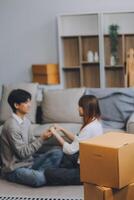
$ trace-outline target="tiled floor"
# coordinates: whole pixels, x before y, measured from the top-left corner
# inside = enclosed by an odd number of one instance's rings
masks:
[[[36,197],[38,198],[32,197],[25,197],[17,196],[19,197],[13,196],[0,196],[0,200],[81,200],[83,199],[79,199],[73,198],[75,199],[70,198],[72,199],[64,198],[42,198]]]
[[[12,196],[19,197],[17,196],[26,197],[47,198],[58,199],[58,198],[66,200],[66,199],[70,200],[68,199],[84,199],[84,197],[83,186],[46,186],[38,188],[32,188],[30,187],[17,184],[8,182],[5,180],[0,180],[0,196]]]

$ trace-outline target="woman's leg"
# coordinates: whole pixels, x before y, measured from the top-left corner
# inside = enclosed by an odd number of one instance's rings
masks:
[[[78,185],[83,184],[80,181],[80,172],[79,168],[74,168],[70,169],[64,168],[50,168],[52,169],[47,169],[45,172],[46,177],[47,181],[47,184],[50,185]]]
[[[7,174],[6,177],[6,179],[12,182],[15,182],[21,184],[28,185],[33,187],[37,187],[42,186],[46,184],[46,179],[44,173],[44,172],[31,169],[27,168],[26,168],[22,167],[24,168],[19,168],[12,172]]]
[[[39,157],[35,158],[34,165],[33,163],[32,169],[41,171],[45,171],[45,169],[49,168],[53,168],[53,167],[55,168],[59,167],[60,164],[63,156],[63,153],[61,148],[57,148],[50,150],[47,152],[43,154],[39,155]]]
[[[76,153],[72,155],[63,154],[63,156],[60,166],[60,168],[75,168],[79,167],[79,166],[78,162],[77,164],[79,156],[79,152]]]

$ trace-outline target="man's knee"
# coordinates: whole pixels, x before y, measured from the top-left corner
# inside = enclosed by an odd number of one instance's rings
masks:
[[[10,181],[15,182],[21,184],[27,185],[33,187],[38,187],[42,186],[46,184],[46,180],[45,176],[43,172],[40,172],[35,170],[23,168],[20,168],[15,171],[13,176],[8,179]]]
[[[40,177],[41,176],[39,176],[33,179],[32,184],[31,182],[30,186],[35,187],[40,187],[44,185],[46,185],[46,180],[44,175]]]
[[[45,172],[35,171],[37,170],[32,170],[32,173],[26,178],[30,180],[28,182],[27,180],[27,185],[34,187],[38,187],[42,186],[46,184],[46,179],[44,173]]]

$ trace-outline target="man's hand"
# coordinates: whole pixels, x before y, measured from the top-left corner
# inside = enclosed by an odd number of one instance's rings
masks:
[[[49,129],[48,131],[46,131],[41,134],[41,138],[45,140],[49,139],[52,135],[52,133]]]
[[[63,129],[60,125],[56,124],[54,124],[54,128],[58,131],[62,131]]]

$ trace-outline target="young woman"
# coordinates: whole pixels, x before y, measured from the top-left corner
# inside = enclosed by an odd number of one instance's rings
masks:
[[[62,146],[64,154],[63,160],[61,165],[59,169],[53,170],[55,169],[48,169],[46,173],[47,179],[48,179],[48,183],[53,184],[78,184],[80,183],[79,170],[79,142],[99,135],[103,134],[103,131],[102,126],[100,120],[100,114],[101,116],[98,100],[95,96],[91,95],[85,95],[80,98],[78,103],[79,107],[79,113],[83,118],[83,124],[78,134],[76,135],[66,130],[58,125],[56,125],[50,129],[52,133],[56,138]],[[67,139],[68,139],[72,142],[70,143],[67,141],[61,136],[60,137],[59,131],[63,132]],[[66,156],[68,155],[73,155],[71,156]]]

